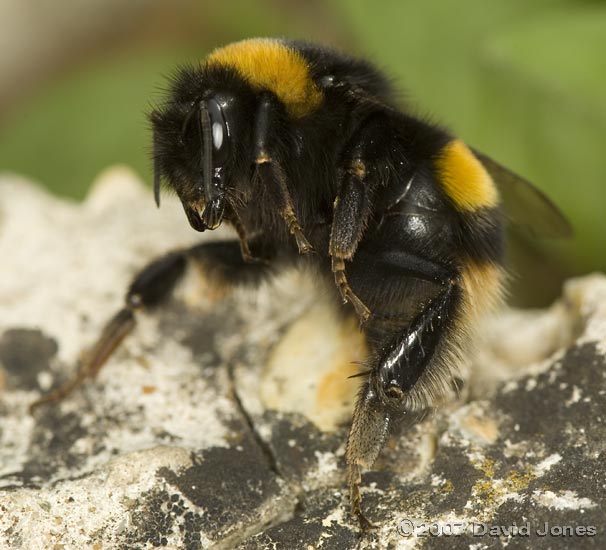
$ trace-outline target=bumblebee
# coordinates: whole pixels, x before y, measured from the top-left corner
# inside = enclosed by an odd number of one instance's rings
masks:
[[[256,284],[273,273],[277,267],[304,263],[315,267],[318,278],[325,279],[343,305],[343,314],[357,317],[369,348],[346,448],[351,509],[364,528],[370,525],[363,515],[360,491],[361,469],[372,467],[395,421],[418,418],[449,385],[463,354],[469,349],[478,320],[501,299],[504,276],[504,201],[511,199],[526,204],[517,223],[529,224],[547,234],[567,234],[570,228],[560,213],[536,188],[486,156],[474,150],[440,126],[399,110],[390,81],[369,63],[317,45],[277,39],[249,39],[214,50],[200,65],[178,69],[164,102],[150,114],[153,133],[154,194],[158,206],[163,182],[178,195],[190,225],[197,231],[213,230],[225,223],[234,227],[239,239],[205,243],[161,257],[140,271],[127,291],[125,306],[112,318],[73,380],[34,404],[62,398],[86,377],[94,375],[135,324],[135,311],[157,306],[170,292],[190,261],[199,265],[212,281],[225,285]]]

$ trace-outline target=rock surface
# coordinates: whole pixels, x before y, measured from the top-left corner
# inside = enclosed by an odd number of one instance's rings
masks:
[[[357,381],[347,379],[365,351],[354,327],[342,327],[320,291],[303,273],[287,273],[254,293],[239,291],[227,297],[211,292],[192,270],[163,310],[139,317],[138,327],[94,380],[59,404],[28,414],[29,402],[71,372],[80,352],[95,339],[104,321],[121,305],[123,292],[136,269],[159,253],[200,240],[188,227],[179,206],[170,200],[156,213],[148,193],[127,169],[114,168],[101,176],[82,206],[50,197],[35,186],[11,176],[0,177],[0,257],[5,259],[0,289],[0,548],[252,548],[474,548],[535,548],[605,547],[606,469],[606,277],[595,275],[567,283],[561,300],[546,312],[505,311],[490,323],[468,370],[464,391],[417,426],[403,427],[391,438],[374,469],[364,474],[364,507],[377,528],[362,538],[348,514],[344,468],[344,443]],[[205,234],[211,240],[227,233]],[[541,537],[546,522],[552,531]]]

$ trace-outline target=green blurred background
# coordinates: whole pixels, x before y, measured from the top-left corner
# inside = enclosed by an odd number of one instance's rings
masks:
[[[293,0],[219,1],[169,0],[55,0],[1,0],[0,15],[0,169],[29,175],[60,195],[82,200],[96,174],[112,163],[128,163],[150,182],[149,133],[144,113],[163,90],[165,78],[178,63],[196,60],[218,45],[250,36],[280,36],[313,39],[368,58],[394,76],[412,110],[447,124],[458,135],[537,184],[560,205],[575,227],[575,238],[565,243],[517,239],[512,251],[514,303],[540,306],[559,294],[562,280],[572,275],[606,269],[605,235],[606,173],[606,3],[586,0],[469,0],[447,1]]]

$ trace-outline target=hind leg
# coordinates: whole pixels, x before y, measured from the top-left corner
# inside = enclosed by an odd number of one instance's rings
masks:
[[[406,301],[411,289],[430,282],[434,289],[417,307],[409,318],[398,319],[382,315],[381,309],[375,303],[373,320],[363,328],[376,344],[373,356],[356,404],[346,450],[351,509],[364,530],[372,525],[363,515],[360,489],[362,468],[371,468],[388,436],[393,421],[397,418],[414,416],[427,405],[427,396],[448,380],[448,373],[442,369],[445,355],[456,346],[459,334],[456,328],[462,316],[463,292],[457,272],[430,259],[402,251],[390,250],[377,254],[373,269],[358,271],[357,286],[363,291],[370,285],[376,286],[377,282],[402,281],[390,291],[390,304]]]
[[[150,310],[160,305],[171,293],[173,289],[184,273],[188,262],[198,265],[212,284],[228,288],[243,284],[255,284],[271,272],[268,263],[260,261],[251,263],[249,258],[242,255],[241,242],[237,240],[204,243],[187,249],[174,251],[152,261],[135,276],[127,291],[124,306],[108,321],[96,343],[82,355],[77,372],[62,385],[37,399],[30,407],[30,412],[44,404],[61,400],[68,395],[88,378],[94,377],[128,334],[135,328],[136,321],[135,313],[140,310]],[[253,242],[251,246],[258,257],[268,253],[261,245]]]

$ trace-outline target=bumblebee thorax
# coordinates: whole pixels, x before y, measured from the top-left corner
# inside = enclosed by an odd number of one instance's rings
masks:
[[[295,118],[300,118],[312,113],[319,107],[323,100],[323,93],[312,78],[308,61],[295,49],[278,39],[258,38],[240,41],[215,50],[206,58],[207,67],[224,66],[233,68],[257,91],[269,90],[283,103],[288,113]]]

